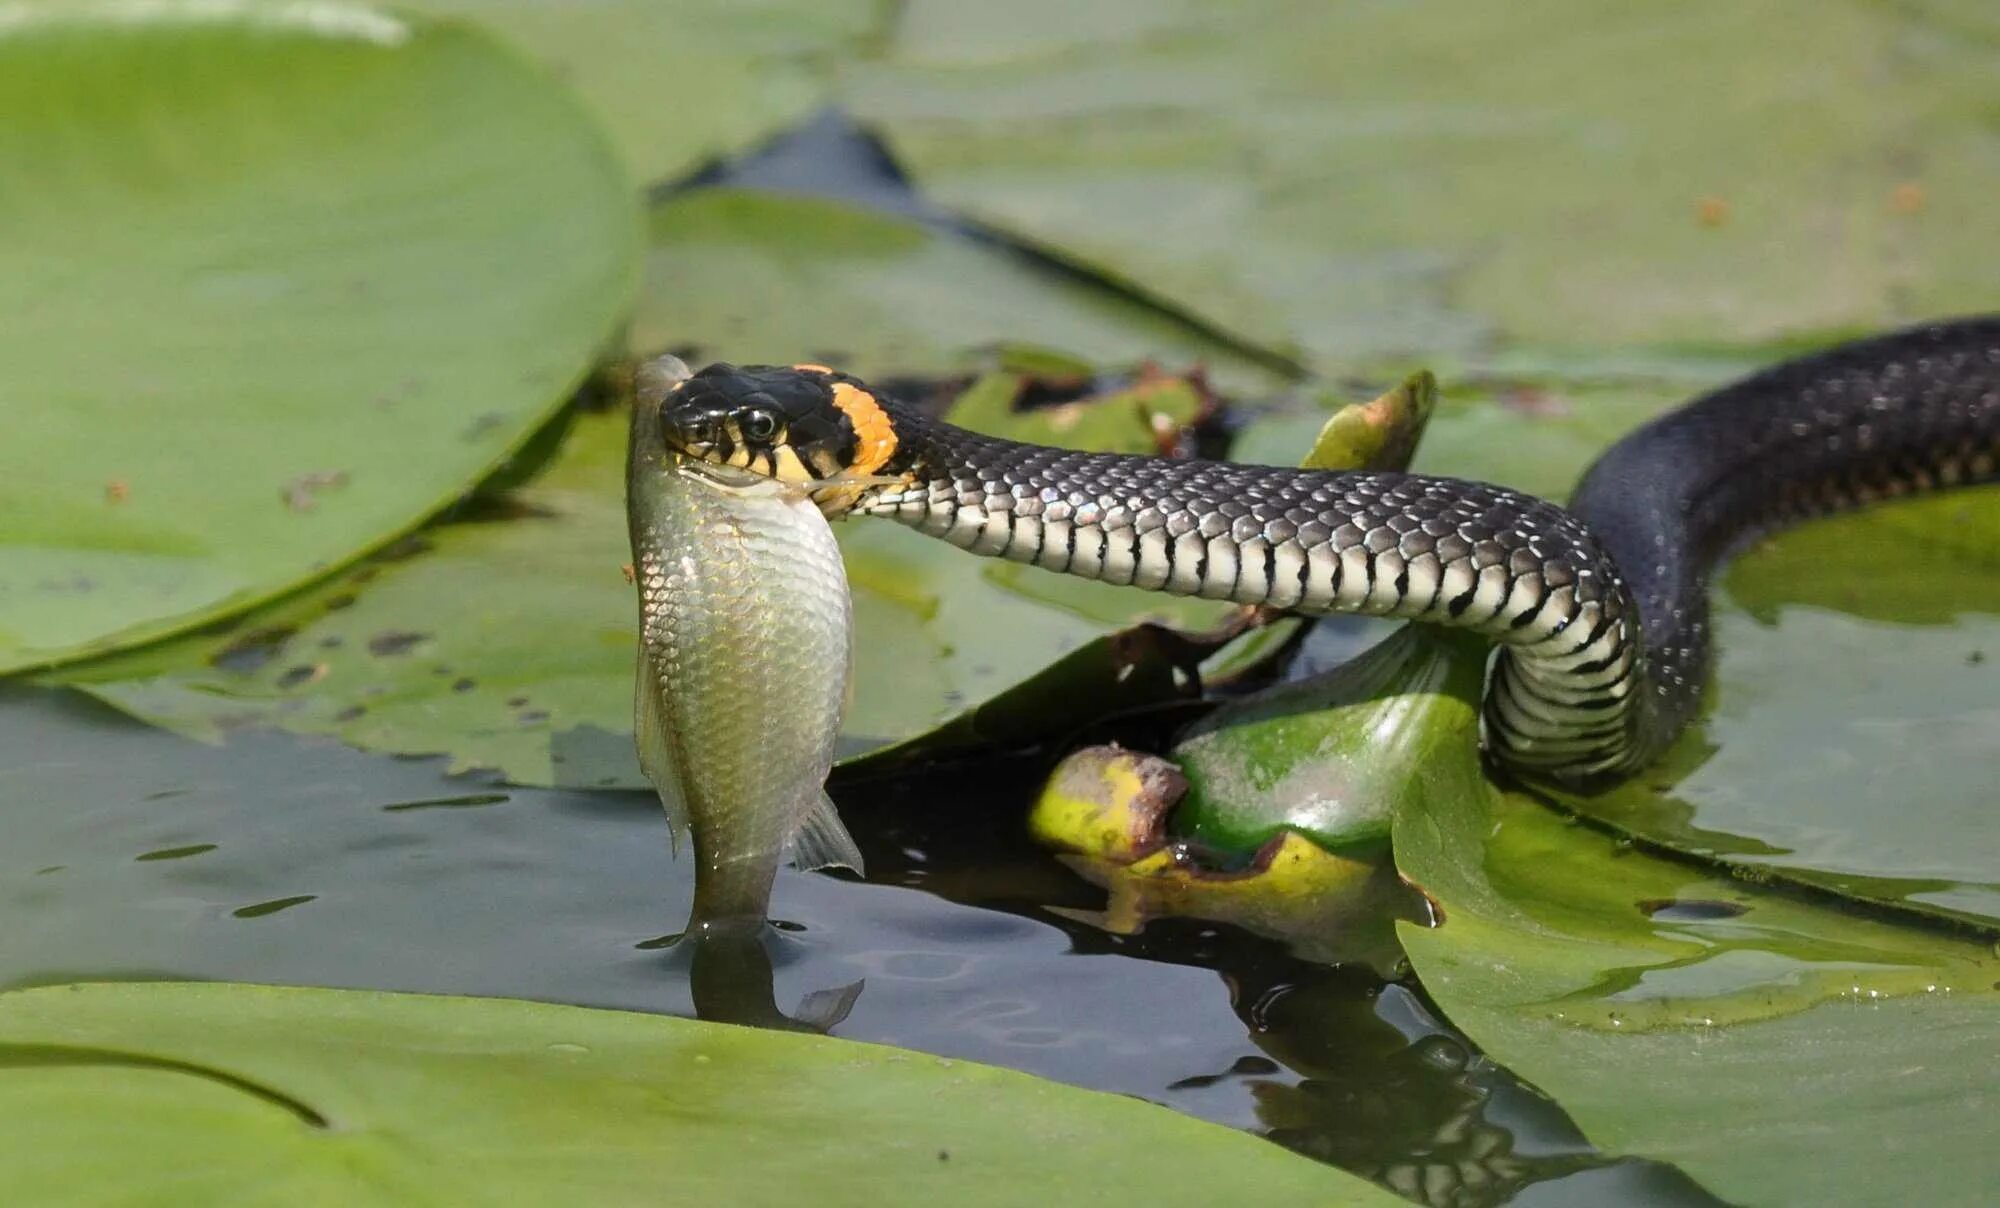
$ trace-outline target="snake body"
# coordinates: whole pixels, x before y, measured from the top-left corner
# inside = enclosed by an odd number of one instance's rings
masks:
[[[1706,588],[1713,566],[1740,542],[1777,524],[1911,491],[1993,479],[2000,464],[2000,315],[1915,327],[1787,362],[1706,395],[1628,435],[1591,466],[1568,508],[1495,485],[1423,474],[1313,471],[1232,463],[1082,452],[1002,440],[933,420],[825,367],[711,367],[690,381],[684,412],[692,454],[741,465],[768,464],[736,426],[720,436],[691,417],[739,417],[842,418],[839,441],[791,457],[800,473],[821,479],[826,509],[888,517],[968,550],[1107,582],[1313,614],[1361,613],[1471,629],[1499,645],[1484,704],[1486,741],[1493,758],[1514,769],[1580,784],[1628,774],[1657,756],[1696,711],[1709,657]]]

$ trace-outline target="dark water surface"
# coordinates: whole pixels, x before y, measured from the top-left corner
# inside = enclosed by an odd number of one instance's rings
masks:
[[[687,952],[660,943],[682,925],[691,895],[691,864],[671,858],[659,806],[645,794],[520,790],[443,774],[437,762],[388,759],[272,733],[243,733],[214,748],[142,727],[77,696],[0,689],[0,910],[0,986],[79,980],[214,979],[515,997],[769,1024],[862,982],[837,1035],[1013,1067],[1073,1084],[1132,1094],[1275,1140],[1433,1203],[1711,1202],[1670,1168],[1597,1156],[1557,1106],[1478,1056],[1413,989],[1358,968],[1308,965],[1270,941],[1198,921],[1153,922],[1141,936],[1110,935],[1058,912],[1100,909],[1104,896],[1027,842],[1019,822],[1039,769],[1019,763],[944,770],[919,779],[835,787],[870,867],[871,883],[784,871],[777,886],[771,963],[709,964],[696,991]]]

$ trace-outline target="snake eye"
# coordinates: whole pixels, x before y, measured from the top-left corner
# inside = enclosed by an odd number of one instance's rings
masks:
[[[777,420],[771,413],[762,411],[752,411],[745,415],[741,421],[741,429],[749,439],[757,441],[768,441],[777,433]]]

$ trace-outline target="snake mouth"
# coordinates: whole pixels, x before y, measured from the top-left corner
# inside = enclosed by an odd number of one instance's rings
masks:
[[[799,489],[780,480],[759,472],[703,459],[698,455],[682,451],[677,453],[679,470],[699,476],[718,488],[737,493],[772,493]]]

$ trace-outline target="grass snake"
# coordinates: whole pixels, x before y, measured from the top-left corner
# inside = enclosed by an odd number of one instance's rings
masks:
[[[1497,643],[1484,703],[1485,746],[1503,766],[1579,785],[1627,776],[1656,757],[1697,712],[1709,662],[1708,576],[1735,547],[1781,524],[1897,495],[1994,479],[2000,460],[2000,314],[1939,322],[1853,342],[1774,366],[1678,407],[1618,441],[1590,467],[1566,508],[1518,491],[1462,479],[1405,473],[1324,471],[1069,450],[999,439],[936,421],[827,366],[708,366],[688,380],[661,416],[666,438],[689,455],[809,486],[826,513],[885,516],[968,550],[1106,582],[1312,614],[1359,613],[1467,628]]]

